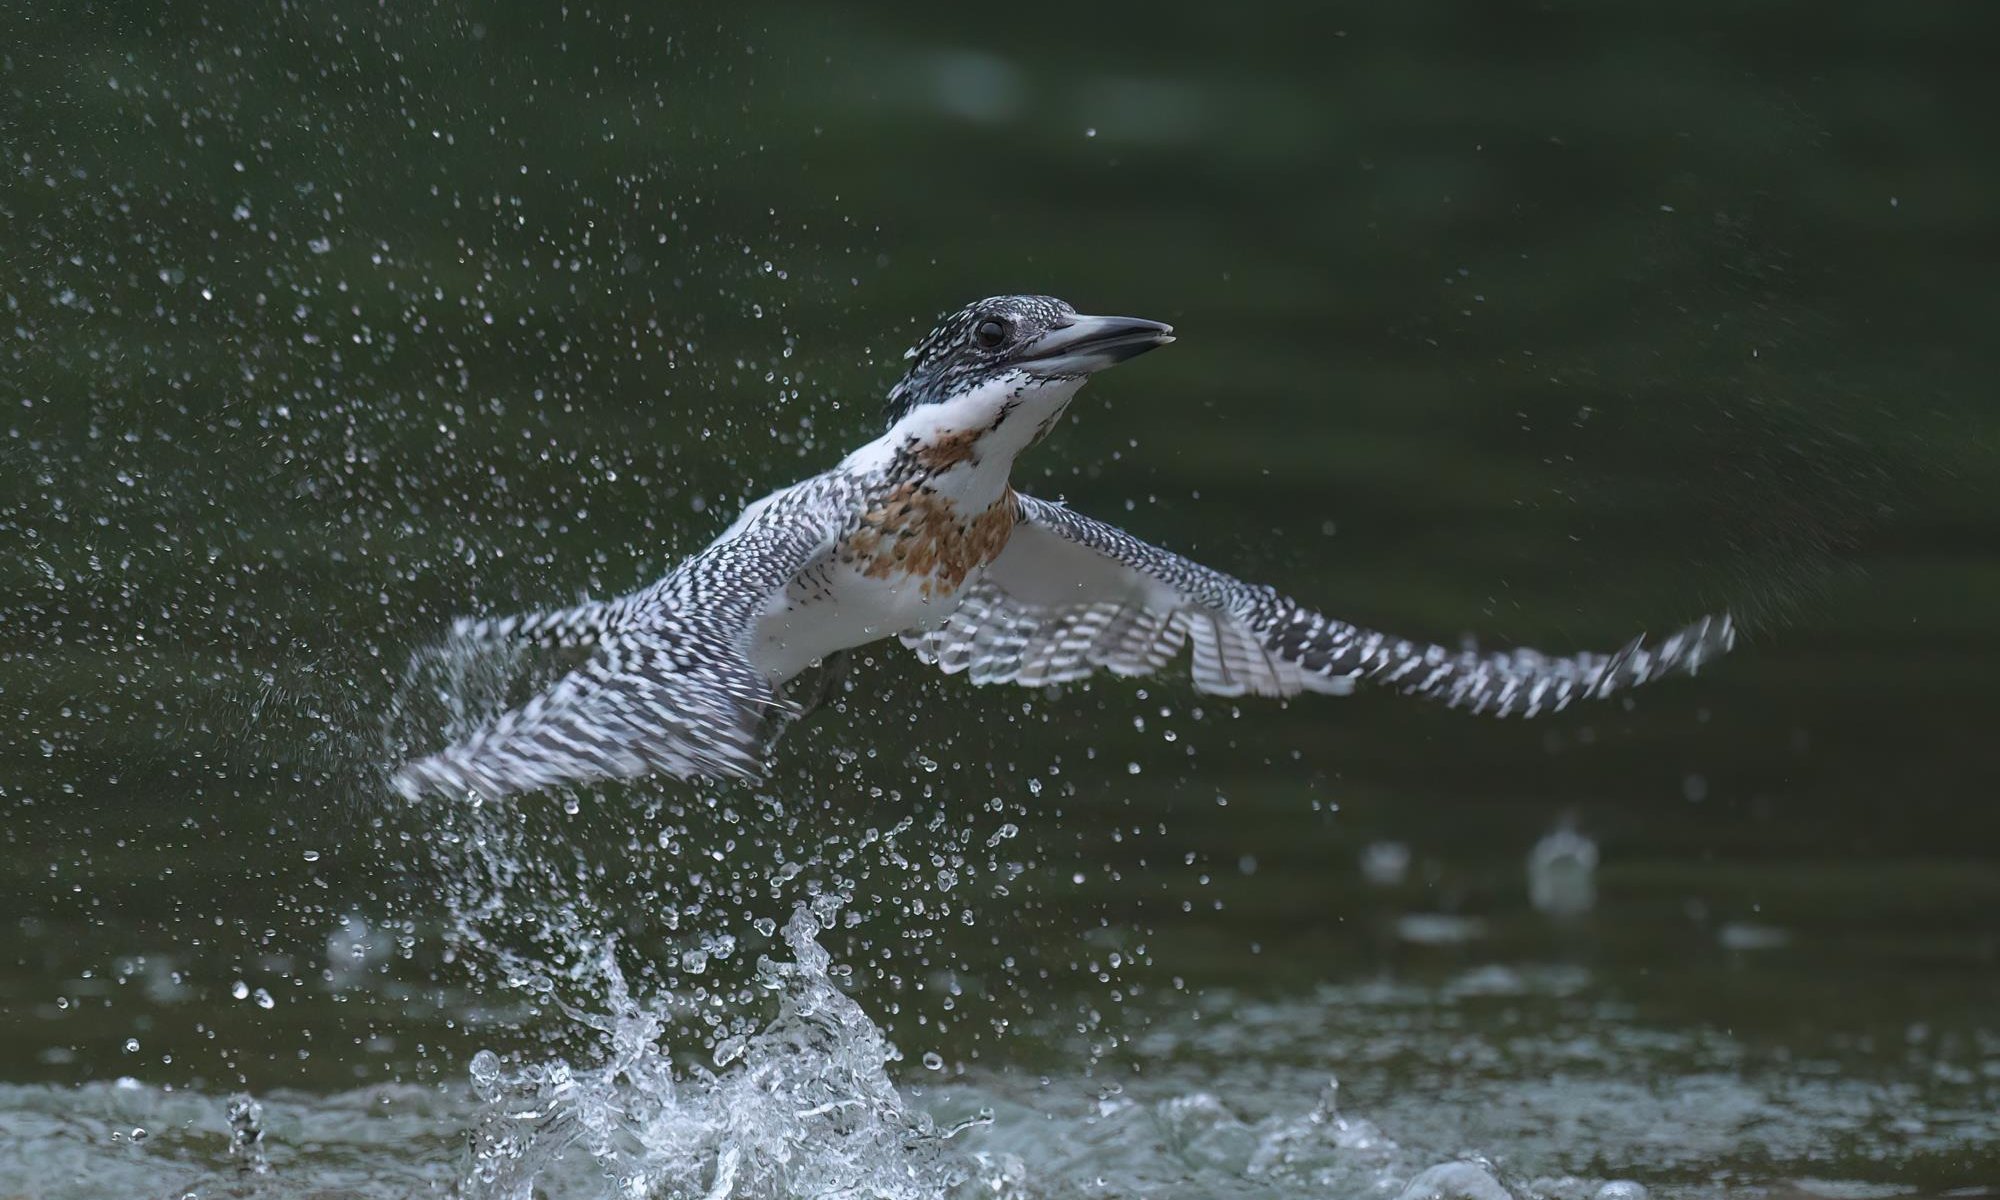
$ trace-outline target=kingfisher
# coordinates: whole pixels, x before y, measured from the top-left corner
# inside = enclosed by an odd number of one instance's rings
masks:
[[[1104,672],[1124,677],[1155,674],[1187,655],[1193,689],[1216,696],[1342,694],[1371,683],[1480,714],[1536,716],[1699,667],[1732,647],[1736,631],[1727,614],[1706,617],[1649,646],[1641,636],[1612,653],[1477,652],[1391,636],[1326,616],[1278,592],[1201,565],[1066,506],[1016,491],[1009,480],[1017,457],[1047,434],[1092,375],[1173,342],[1171,325],[1139,318],[1085,315],[1053,296],[1011,295],[983,299],[951,314],[906,354],[907,371],[888,393],[888,430],[823,473],[760,498],[704,549],[649,586],[627,595],[556,610],[454,623],[454,640],[569,648],[587,657],[550,687],[450,746],[401,766],[392,782],[403,795],[495,796],[637,776],[757,777],[773,730],[803,707],[791,684],[855,647],[895,637],[925,662],[979,684],[1057,685]]]

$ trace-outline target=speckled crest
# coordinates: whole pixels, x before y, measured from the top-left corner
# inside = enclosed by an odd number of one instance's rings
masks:
[[[887,403],[888,420],[892,424],[920,404],[941,402],[977,384],[998,370],[1004,369],[1035,336],[1064,324],[1076,315],[1075,308],[1058,298],[1041,295],[1004,295],[978,300],[945,317],[929,334],[904,354],[910,365],[904,377],[890,391]],[[974,341],[973,332],[979,323],[992,317],[1001,319],[1009,324],[1010,336],[994,348],[981,347]]]

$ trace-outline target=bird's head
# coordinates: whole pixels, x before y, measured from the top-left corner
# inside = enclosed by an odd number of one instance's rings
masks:
[[[905,355],[909,369],[888,395],[888,414],[891,427],[911,420],[937,429],[983,430],[1016,420],[1030,432],[1023,445],[1058,415],[1089,375],[1173,341],[1171,326],[1147,319],[1084,315],[1057,298],[1035,295],[1007,295],[980,300],[951,314]]]

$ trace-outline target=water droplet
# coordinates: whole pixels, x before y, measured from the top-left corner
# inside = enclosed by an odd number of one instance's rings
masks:
[[[239,980],[233,984],[231,991],[232,997],[240,1001],[249,997],[250,990],[246,982]]]
[[[927,1051],[922,1056],[922,1063],[925,1068],[934,1071],[942,1070],[944,1063],[942,1058],[937,1052]]]
[[[497,1054],[489,1049],[482,1049],[474,1054],[468,1065],[469,1076],[475,1088],[483,1093],[497,1083],[501,1074],[501,1062]]]

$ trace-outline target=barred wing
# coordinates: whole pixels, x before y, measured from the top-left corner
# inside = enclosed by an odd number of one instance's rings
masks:
[[[1550,657],[1526,648],[1498,654],[1455,650],[1366,630],[1307,610],[1270,587],[1250,585],[1141,541],[1119,529],[1056,504],[1023,496],[1019,523],[1006,549],[942,627],[902,638],[924,659],[979,683],[1053,684],[1082,678],[1100,669],[1138,676],[1164,668],[1189,646],[1194,686],[1207,694],[1288,696],[1304,691],[1344,694],[1365,680],[1481,713],[1530,716],[1561,709],[1580,698],[1598,698],[1675,673],[1690,673],[1733,646],[1734,628],[1728,615],[1707,617],[1649,648],[1640,637],[1614,653]]]
[[[591,658],[546,691],[455,745],[405,765],[394,775],[393,787],[410,798],[429,792],[493,797],[560,785],[660,773],[678,777],[755,775],[760,766],[765,718],[784,704],[747,658],[751,631],[762,610],[831,539],[823,498],[804,487],[774,497],[663,581],[626,598],[552,613],[458,625],[456,636],[479,638],[519,637],[566,645],[595,645]]]

